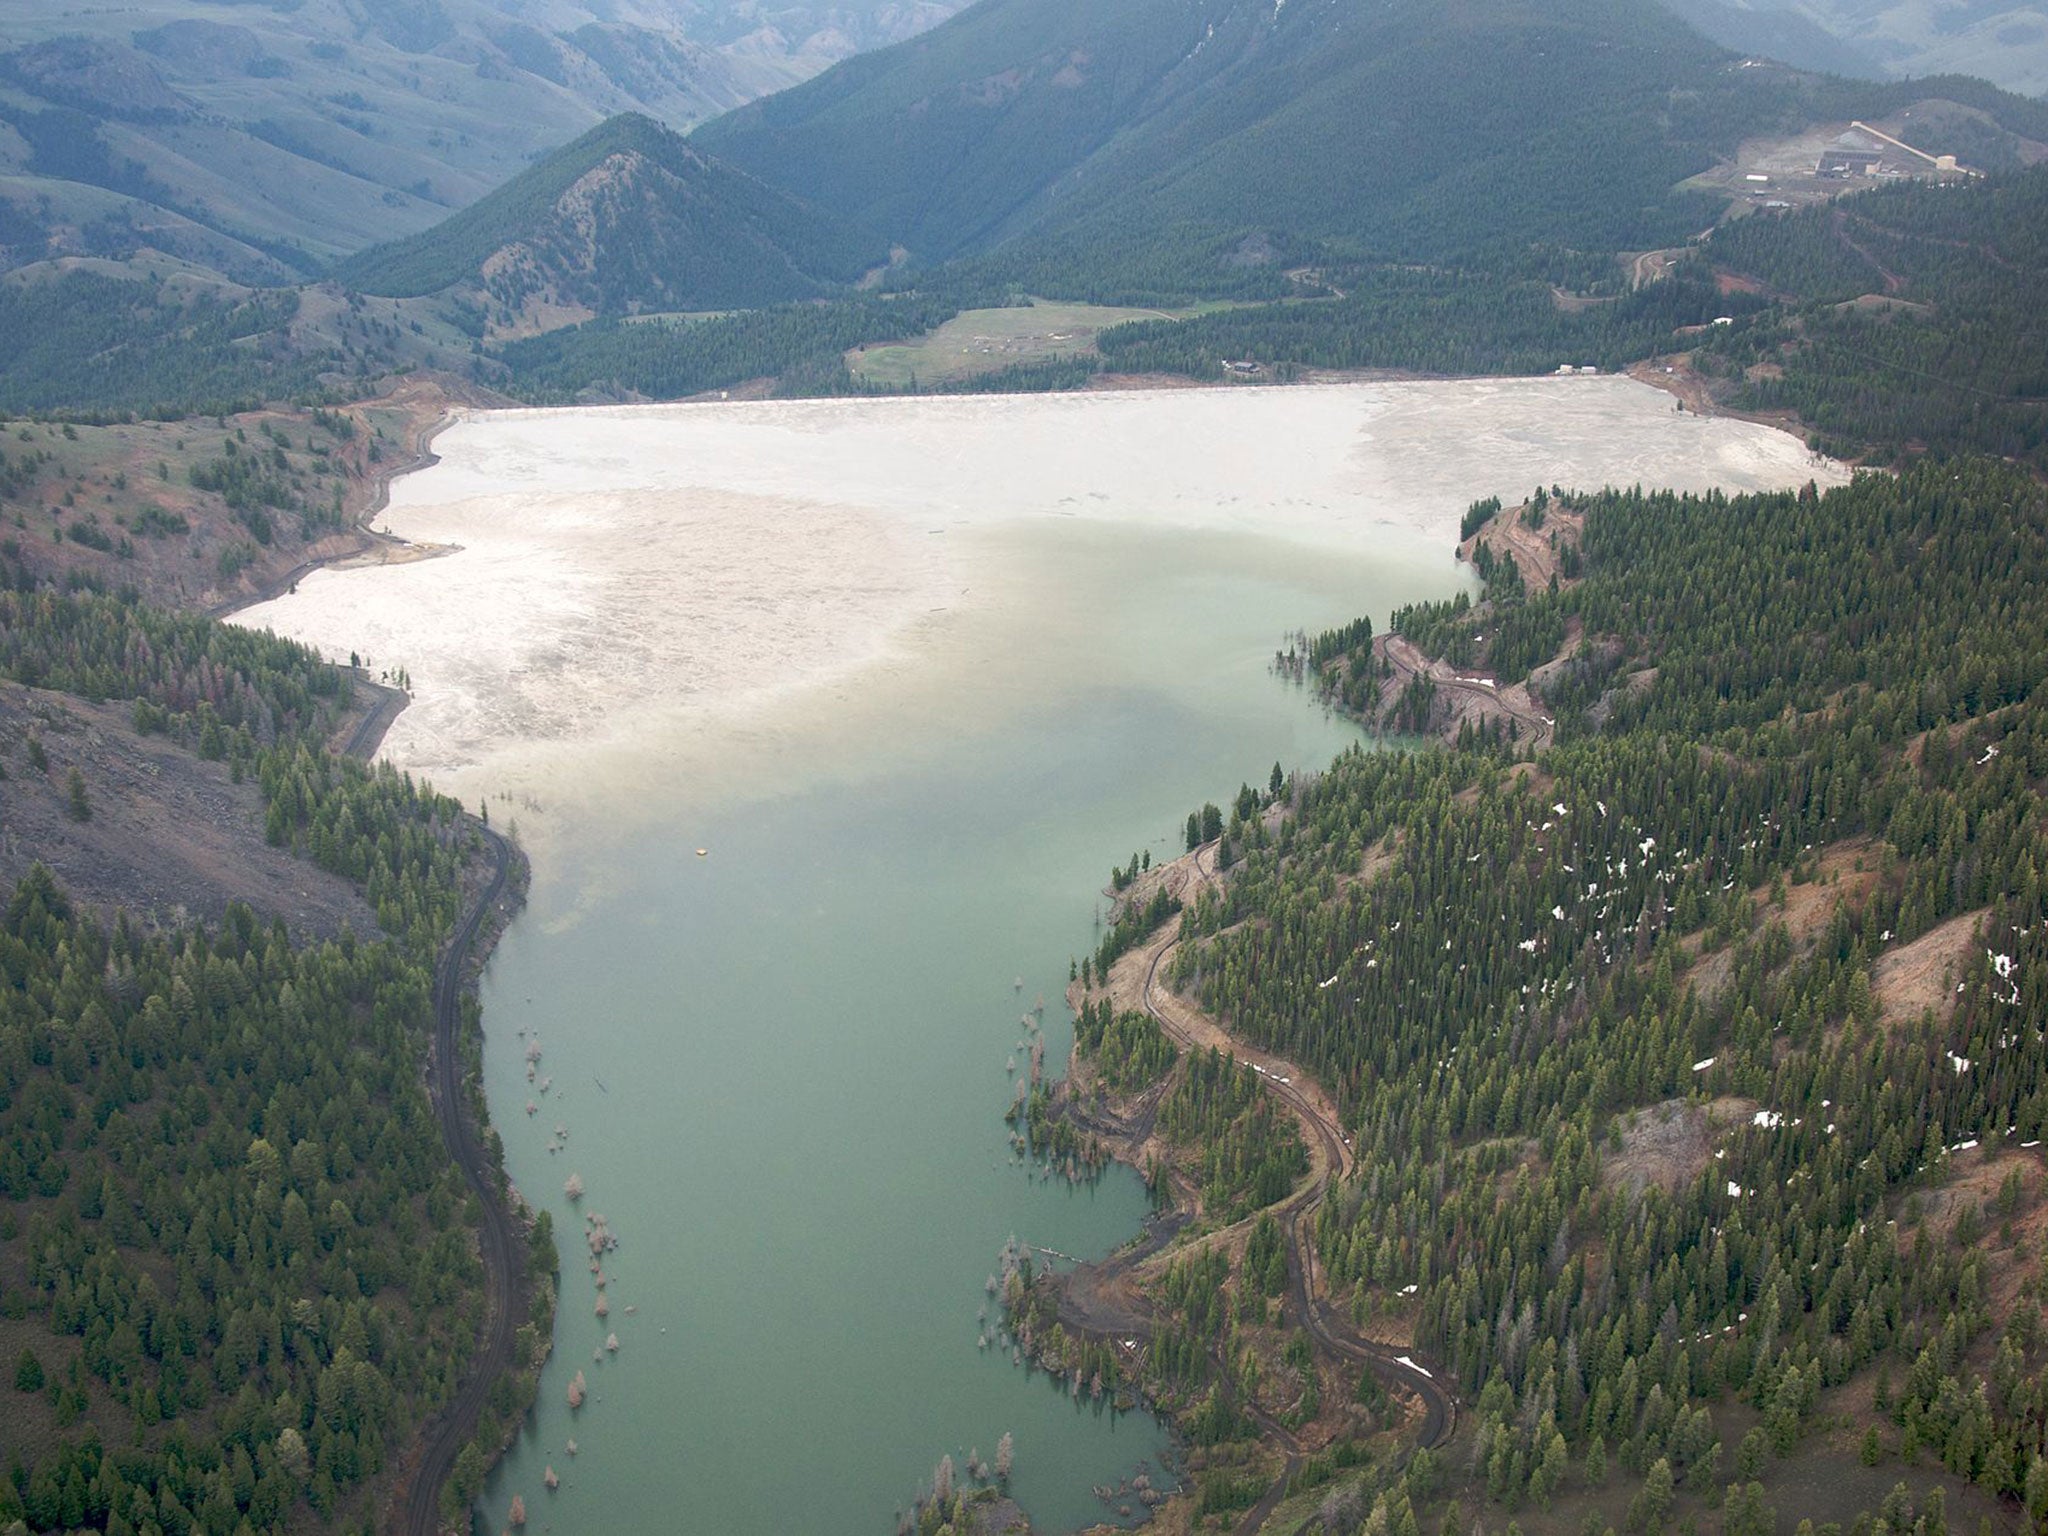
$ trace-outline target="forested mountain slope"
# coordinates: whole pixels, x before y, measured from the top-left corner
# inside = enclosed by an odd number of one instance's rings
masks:
[[[405,298],[457,287],[477,295],[493,325],[511,329],[536,310],[555,322],[567,314],[755,307],[814,295],[829,286],[848,284],[889,256],[886,245],[708,156],[650,119],[630,113],[602,124],[444,223],[411,238],[364,252],[339,269],[336,280],[364,293]]]
[[[1129,223],[1190,220],[1208,231],[1268,223],[1308,234],[1373,235],[1382,221],[1447,219],[1466,235],[1476,219],[1510,220],[1509,207],[1482,207],[1500,179],[1500,156],[1516,157],[1524,185],[1545,179],[1557,146],[1588,127],[1571,121],[1591,105],[1627,152],[1611,175],[1629,215],[1700,163],[1662,133],[1620,132],[1648,98],[1719,65],[1720,51],[1660,12],[1587,0],[1537,14],[1489,0],[1450,12],[1408,0],[1392,6],[1328,4],[1275,8],[1242,0],[1150,0],[1104,7],[1038,0],[992,0],[909,45],[868,57],[700,129],[700,141],[739,164],[863,219],[927,257],[959,254],[1026,227],[1058,227],[1109,208]],[[1409,209],[1417,187],[1454,172],[1463,182],[1465,208]],[[1599,77],[1564,97],[1557,81],[1584,68]],[[1561,215],[1580,187],[1547,188]],[[1642,158],[1653,160],[1649,181],[1629,180]],[[1604,158],[1581,156],[1577,184]]]
[[[43,1531],[376,1529],[391,1467],[459,1383],[475,1345],[473,1300],[482,1280],[467,1188],[443,1148],[424,1083],[434,959],[460,908],[476,834],[456,805],[395,772],[335,757],[324,741],[348,703],[349,678],[303,647],[120,599],[32,590],[12,555],[0,562],[0,672],[62,694],[121,702],[173,777],[224,773],[257,789],[253,837],[354,887],[371,926],[297,947],[282,918],[233,902],[212,928],[82,907],[40,866],[9,892],[0,921],[0,957],[11,984],[0,993],[0,1345],[10,1477],[0,1481],[0,1521]],[[67,778],[72,819],[135,818],[152,792],[127,783],[120,804],[94,798],[119,743],[31,700],[0,747],[7,775]],[[490,1442],[519,1398],[507,1383],[482,1434]],[[166,829],[134,833],[129,854],[146,865]],[[544,1277],[554,1264],[544,1220],[532,1253]]]
[[[1238,307],[1175,323],[1145,322],[1110,330],[1098,343],[1106,368],[1133,373],[1164,371],[1214,378],[1219,358],[1254,359],[1285,377],[1298,368],[1410,368],[1441,372],[1549,372],[1561,365],[1620,367],[1661,354],[1724,406],[1793,420],[1830,451],[1893,461],[1931,445],[1987,451],[2039,463],[2048,435],[2041,314],[2047,313],[2048,167],[1948,184],[1903,182],[1794,212],[1757,212],[1726,223],[1672,256],[1657,281],[1632,285],[1620,267],[1599,270],[1556,255],[1521,272],[1376,266],[1333,275],[1347,290],[1341,299]],[[1562,286],[1575,280],[1588,286],[1578,297]]]
[[[1556,650],[1538,694],[1556,713],[1558,744],[1521,762],[1506,733],[1464,733],[1458,746],[1355,754],[1268,797],[1244,789],[1212,855],[1226,882],[1184,913],[1172,984],[1241,1038],[1302,1066],[1339,1103],[1359,1170],[1322,1202],[1313,1224],[1314,1261],[1200,1228],[1150,1296],[1160,1333],[1140,1366],[1082,1336],[1054,1335],[1053,1352],[1179,1405],[1201,1452],[1198,1508],[1242,1508],[1267,1486],[1240,1442],[1290,1429],[1295,1509],[1336,1532],[1524,1521],[1537,1530],[1756,1530],[1872,1519],[1929,1532],[1984,1517],[2013,1530],[2048,1513],[2048,1269],[2039,1240],[2048,1211],[2048,992],[2048,709],[2048,495],[2012,466],[1957,458],[1834,490],[1748,497],[1554,493],[1492,515],[1553,535],[1569,573],[1550,591],[1495,569],[1484,605],[1429,605],[1394,616],[1399,633],[1502,685]],[[1374,1451],[1347,1405],[1379,1390],[1302,1326],[1299,1274],[1372,1337],[1413,1350],[1459,1397],[1458,1437],[1440,1456]],[[1336,690],[1380,674],[1367,623],[1315,646],[1316,674]],[[1147,1020],[1086,1036],[1088,1050],[1153,1060]],[[1197,1162],[1222,1144],[1197,1132]]]
[[[929,33],[708,123],[694,137],[710,151],[933,258],[981,250],[1016,235],[1051,252],[1039,265],[1088,274],[1198,266],[1212,285],[1241,270],[1348,253],[1437,262],[1548,244],[1607,251],[1673,244],[1714,221],[1721,202],[1672,190],[1746,137],[1836,116],[1882,116],[1897,89],[1821,80],[1727,54],[1660,7],[1637,0],[1567,0],[1539,7],[1494,0],[1444,7],[1419,0],[1331,0],[1275,7],[1246,0],[1133,0],[1107,8],[1061,0],[987,0]]]
[[[1911,186],[1721,227],[1673,277],[1580,313],[1583,339],[1625,335],[1658,288],[1719,301],[1733,316],[1686,339],[1700,367],[1752,408],[1791,407],[1902,462],[1834,491],[1736,497],[1541,487],[1521,506],[1476,505],[1465,526],[1479,592],[1353,623],[1277,660],[1344,709],[1441,743],[1391,744],[1189,818],[1195,870],[1167,977],[1179,1001],[1297,1077],[1237,1079],[1246,1103],[1289,1104],[1308,1080],[1334,1098],[1357,1170],[1321,1194],[1313,1177],[1254,1217],[1221,1171],[1264,1167],[1291,1139],[1228,1114],[1170,1126],[1164,1114],[1216,1071],[1098,992],[1108,963],[1171,908],[1129,910],[1079,970],[1083,1083],[1122,1085],[1124,1110],[1087,1088],[1074,1123],[1033,1119],[1033,1146],[1088,1148],[1108,1112],[1141,1127],[1148,1178],[1170,1168],[1236,1224],[1197,1219],[1179,1243],[1096,1291],[1046,1279],[1008,1286],[1011,1322],[1044,1365],[1161,1403],[1193,1441],[1197,1516],[1338,1533],[1516,1527],[1542,1532],[2028,1530],[2048,1516],[2048,1039],[2048,641],[2048,494],[2030,467],[1971,454],[1986,447],[2039,463],[2040,171],[1939,186]],[[1543,334],[1538,308],[1520,304],[1489,322],[1470,275],[1387,273],[1345,302],[1246,309],[1104,339],[1111,356],[1160,355],[1184,336],[1362,358],[1387,347],[1513,348]],[[1388,1403],[1381,1365],[1392,1354],[1456,1399],[1449,1444],[1413,1451],[1444,1417]],[[1119,1348],[1138,1316],[1151,1332],[1141,1357]]]
[[[1873,444],[1894,457],[1914,443],[1943,442],[2041,463],[2048,452],[2048,167],[1956,188],[1900,184],[1825,208],[1738,221],[1717,232],[1705,250],[1716,269],[1796,299],[1711,339],[1697,360],[1738,409],[1796,411],[1829,445]]]
[[[278,281],[316,271],[333,257],[419,230],[467,204],[608,116],[637,110],[682,127],[802,79],[855,52],[906,38],[956,9],[951,0],[791,0],[778,4],[638,0],[618,5],[559,0],[537,7],[500,0],[317,0],[291,5],[245,5],[226,0],[158,0],[112,9],[65,0],[15,0],[0,17],[0,268],[62,254],[118,256],[148,244],[240,280]]]

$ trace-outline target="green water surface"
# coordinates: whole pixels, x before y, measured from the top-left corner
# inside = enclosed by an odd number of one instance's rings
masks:
[[[1049,1064],[1065,1062],[1068,959],[1092,949],[1106,872],[1138,849],[1172,857],[1188,810],[1284,767],[1319,767],[1360,736],[1269,669],[1282,635],[1453,592],[1464,578],[1446,551],[1391,532],[1383,552],[1345,554],[1237,535],[1191,535],[1052,521],[991,534],[984,550],[1013,585],[1002,613],[935,632],[928,669],[881,704],[838,696],[803,705],[758,793],[743,760],[715,785],[688,784],[550,840],[527,909],[506,934],[483,981],[487,1090],[515,1182],[555,1217],[565,1260],[557,1342],[532,1423],[487,1487],[478,1528],[499,1531],[512,1494],[524,1495],[531,1530],[815,1536],[887,1532],[939,1458],[1016,1437],[1015,1493],[1043,1534],[1112,1517],[1089,1488],[1162,1467],[1169,1443],[1155,1420],[1079,1403],[976,1342],[985,1281],[1008,1235],[1070,1254],[1101,1255],[1134,1235],[1147,1205],[1138,1178],[1119,1167],[1090,1190],[1042,1180],[1012,1160],[1002,1119],[1023,1012],[1044,995]],[[602,1212],[622,1244],[608,1260],[610,1317],[599,1321],[580,1236],[585,1213]],[[539,1037],[552,1087],[529,1118],[523,1030]],[[563,1393],[580,1367],[593,1397],[572,1415]],[[577,1208],[561,1192],[572,1169],[589,1190]],[[570,1131],[565,1151],[546,1150],[557,1122]],[[616,1330],[617,1356],[591,1355]],[[564,1486],[541,1491],[548,1463]]]

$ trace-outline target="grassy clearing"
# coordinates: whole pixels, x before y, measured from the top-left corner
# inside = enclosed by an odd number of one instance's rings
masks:
[[[887,387],[948,383],[1021,364],[1095,354],[1097,335],[1111,327],[1137,320],[1180,319],[1230,306],[1213,304],[1175,310],[1128,308],[1065,303],[1036,302],[1026,307],[967,310],[915,340],[852,349],[844,356],[848,367],[861,380]]]
[[[314,546],[345,528],[351,507],[360,507],[381,468],[409,453],[412,428],[402,408],[375,404],[332,413],[280,406],[231,416],[92,424],[0,419],[0,559],[59,586],[85,582],[109,591],[131,588],[155,602],[209,606],[273,580],[317,553]]]

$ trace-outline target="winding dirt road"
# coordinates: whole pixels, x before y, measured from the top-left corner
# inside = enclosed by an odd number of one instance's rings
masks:
[[[1143,1007],[1170,1039],[1187,1052],[1217,1047],[1256,1070],[1264,1086],[1297,1116],[1311,1151],[1311,1177],[1276,1208],[1289,1237],[1289,1293],[1293,1310],[1324,1354],[1364,1365],[1385,1385],[1412,1393],[1423,1406],[1413,1449],[1436,1449],[1448,1441],[1455,1429],[1456,1403],[1431,1371],[1407,1355],[1359,1336],[1324,1292],[1314,1234],[1314,1217],[1335,1180],[1351,1172],[1355,1159],[1333,1102],[1317,1083],[1289,1061],[1246,1045],[1159,981],[1162,969],[1179,944],[1177,918],[1159,928],[1135,957],[1144,967],[1139,997]],[[1177,1217],[1157,1225],[1140,1244],[1100,1263],[1075,1271],[1061,1309],[1063,1323],[1115,1334],[1150,1334],[1150,1320],[1131,1282],[1133,1270],[1161,1251],[1188,1219],[1194,1195],[1176,1182]],[[1283,1474],[1237,1526],[1238,1536],[1254,1536],[1285,1497],[1303,1457],[1292,1435],[1265,1414],[1245,1405],[1287,1457]],[[1206,844],[1188,857],[1178,893],[1185,904],[1205,890],[1220,890],[1221,878],[1214,866],[1216,844]]]
[[[375,698],[372,706],[355,725],[348,739],[340,750],[342,755],[357,757],[367,761],[373,756],[391,724],[410,701],[409,695],[399,689],[371,682],[359,673],[354,680],[354,686],[371,690]]]
[[[1526,682],[1499,689],[1493,682],[1463,676],[1441,658],[1428,658],[1407,639],[1391,632],[1376,639],[1375,649],[1392,669],[1387,694],[1394,698],[1410,676],[1428,677],[1440,692],[1463,697],[1470,713],[1482,719],[1499,718],[1515,722],[1518,746],[1534,754],[1551,745],[1556,723],[1530,698]]]
[[[429,1081],[430,1096],[448,1151],[463,1172],[482,1209],[480,1244],[486,1281],[484,1314],[478,1350],[457,1396],[427,1430],[398,1528],[405,1536],[432,1536],[439,1529],[439,1494],[463,1446],[473,1434],[491,1386],[513,1363],[516,1321],[510,1304],[520,1247],[502,1185],[463,1107],[459,1040],[465,977],[470,955],[485,918],[503,894],[509,877],[511,852],[499,834],[486,827],[481,829],[493,862],[492,875],[463,918],[436,971],[434,987],[434,1038]]]

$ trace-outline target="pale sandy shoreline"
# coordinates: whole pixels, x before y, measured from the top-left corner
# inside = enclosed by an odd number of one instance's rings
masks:
[[[1554,483],[1574,469],[1596,471],[1576,484],[1645,484],[1684,490],[1763,488],[1811,477],[1828,484],[1847,475],[1786,432],[1740,418],[1674,411],[1669,393],[1623,375],[1359,381],[1254,389],[1214,387],[1011,395],[900,396],[467,410],[456,413],[449,431],[526,425],[544,433],[570,422],[589,442],[577,465],[587,489],[631,488],[645,483],[646,429],[663,420],[694,429],[717,422],[780,447],[760,464],[723,463],[718,471],[735,491],[814,494],[816,474],[852,471],[837,489],[856,503],[879,497],[941,513],[962,509],[961,484],[977,475],[996,482],[982,509],[1016,515],[1106,512],[1120,518],[1307,535],[1316,542],[1390,524],[1448,538],[1477,481],[1512,488]],[[902,434],[905,459],[875,460],[833,452],[832,439],[861,442],[864,426]],[[507,456],[488,452],[464,465],[470,486],[509,490],[524,477]],[[1083,430],[1123,435],[1121,472],[1102,463],[1099,444],[1081,440]],[[434,503],[460,495],[462,482],[446,471],[435,477]],[[811,473],[790,474],[792,445],[810,442]],[[396,511],[424,477],[412,476],[392,499]],[[1337,503],[1357,497],[1366,513]]]
[[[1522,496],[1538,484],[1760,489],[1847,477],[1787,434],[1746,422],[1675,412],[1662,392],[1613,377],[1390,382],[1020,396],[961,396],[464,411],[435,437],[436,465],[396,481],[380,526],[401,538],[454,551],[438,560],[313,572],[292,592],[234,618],[410,674],[415,701],[386,735],[383,754],[466,798],[504,793],[536,810],[606,779],[607,764],[652,787],[744,755],[767,779],[825,715],[853,716],[994,640],[1032,553],[1083,526],[1119,528],[1140,537],[1239,539],[1356,559],[1450,550],[1464,506],[1485,495]]]

